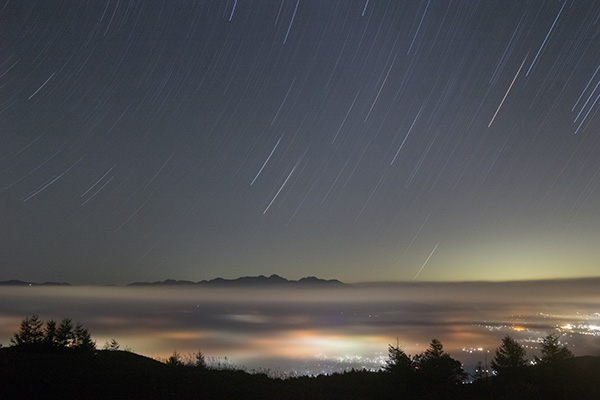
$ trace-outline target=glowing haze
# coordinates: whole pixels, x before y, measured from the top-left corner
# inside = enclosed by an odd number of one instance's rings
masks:
[[[269,368],[288,373],[320,373],[346,369],[351,367],[377,369],[383,365],[388,345],[399,342],[410,355],[423,351],[434,336],[442,341],[447,351],[463,362],[468,372],[498,346],[502,337],[508,333],[526,346],[529,359],[538,354],[538,340],[551,332],[564,332],[562,339],[576,355],[599,355],[600,315],[598,311],[598,279],[499,283],[427,283],[375,284],[329,288],[264,288],[260,290],[243,288],[212,288],[193,286],[159,287],[4,287],[0,293],[0,343],[7,344],[23,316],[37,311],[42,319],[60,319],[68,316],[88,326],[99,348],[112,338],[139,353],[165,359],[175,350],[185,355],[200,350],[209,358],[226,357],[233,363],[251,368]]]
[[[600,102],[600,43],[597,39],[600,3],[591,1],[411,1],[386,0],[328,1],[213,1],[71,2],[51,0],[42,2],[7,1],[0,10],[2,37],[0,71],[0,253],[2,257],[0,280],[61,281],[83,284],[104,284],[173,278],[193,280],[277,273],[293,280],[310,275],[347,281],[440,281],[529,279],[598,276],[600,232]]]

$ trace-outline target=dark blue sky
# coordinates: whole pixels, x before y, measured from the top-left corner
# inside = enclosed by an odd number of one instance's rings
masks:
[[[600,103],[600,4],[587,1],[307,1],[108,1],[6,1],[0,11],[0,257],[0,279],[51,280],[99,284],[172,278],[193,280],[277,273],[292,279],[310,275],[352,281],[381,280],[492,280],[598,276],[600,232]]]

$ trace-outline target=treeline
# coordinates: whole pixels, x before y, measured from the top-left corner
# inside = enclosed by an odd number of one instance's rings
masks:
[[[437,391],[451,391],[460,384],[467,378],[467,374],[463,369],[461,363],[444,351],[442,343],[438,339],[433,339],[430,344],[429,348],[423,352],[412,357],[404,352],[399,345],[390,345],[388,351],[388,356],[384,370],[392,378],[397,390],[404,392],[418,392],[429,391],[433,388]]]
[[[209,365],[200,351],[186,357],[176,352],[162,363],[127,351],[120,351],[120,346],[115,339],[107,343],[102,350],[97,350],[89,332],[83,325],[64,318],[60,323],[51,320],[44,323],[36,315],[23,319],[18,332],[11,338],[11,347],[0,353],[0,394],[0,398],[28,398],[21,395],[23,388],[30,390],[33,399],[48,386],[60,391],[68,387],[74,393],[89,398],[89,387],[104,388],[94,393],[93,398],[160,398],[169,397],[186,398],[329,399],[527,399],[600,398],[600,387],[596,384],[600,379],[600,357],[580,357],[576,359],[557,334],[548,334],[539,344],[540,354],[528,361],[524,347],[511,337],[506,335],[495,351],[490,371],[480,364],[472,374],[466,372],[460,362],[449,355],[439,340],[433,339],[426,350],[413,356],[406,353],[398,343],[389,347],[386,362],[379,371],[355,370],[325,375],[276,378],[266,373],[248,373],[237,367],[225,368]],[[15,393],[13,397],[2,397],[3,378],[6,393]],[[40,389],[30,385],[36,381]]]
[[[459,398],[464,391],[460,386],[470,377],[469,381],[480,387],[493,385],[497,390],[501,387],[505,390],[522,391],[527,387],[532,388],[532,382],[539,382],[541,377],[550,377],[559,372],[561,366],[564,361],[574,357],[571,351],[564,345],[560,343],[560,336],[556,334],[549,334],[539,343],[541,356],[534,356],[534,360],[526,360],[526,349],[510,336],[505,336],[500,346],[496,349],[494,358],[491,362],[492,371],[488,371],[486,367],[479,363],[474,372],[469,375],[464,371],[460,362],[444,351],[442,343],[434,338],[427,350],[414,356],[407,355],[399,345],[389,345],[388,356],[384,370],[392,380],[392,384],[401,392],[415,394],[422,393],[444,393],[448,397],[455,397]]]
[[[13,346],[28,350],[35,350],[40,351],[54,349],[71,349],[83,352],[93,352],[96,348],[95,342],[91,338],[90,332],[80,323],[73,324],[72,320],[68,318],[64,319],[59,323],[51,319],[45,323],[35,314],[22,320],[19,331],[15,333],[10,342]]]

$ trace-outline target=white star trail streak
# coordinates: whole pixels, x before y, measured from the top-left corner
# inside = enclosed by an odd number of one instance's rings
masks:
[[[100,192],[115,178],[117,174],[116,173],[112,176],[104,183],[93,193],[83,202],[82,201],[81,206],[85,205],[86,204],[90,201]]]
[[[278,22],[285,0],[281,0],[281,1],[276,18],[274,24],[274,26],[276,26]]]
[[[390,165],[392,165],[396,159],[399,153],[403,147],[415,124],[417,121],[423,109],[424,105],[422,105],[417,114],[411,125],[404,138],[390,163]]]
[[[31,100],[39,91],[43,89],[48,82],[52,79],[55,74],[56,73],[52,73],[40,87],[32,94],[28,97],[28,100]]]
[[[269,161],[271,157],[277,148],[280,142],[283,137],[283,134],[278,140],[273,148],[265,161],[256,175],[250,184],[251,185],[253,185],[256,180],[259,176]]]
[[[564,8],[567,2],[568,1],[564,0],[561,8],[554,21],[545,38],[529,68],[525,76],[529,76],[529,74],[539,56],[549,37],[554,27]]]
[[[68,172],[84,158],[82,157],[74,163],[64,171],[48,181],[48,182],[42,185],[32,192],[21,201],[25,202],[36,196],[61,178]]]
[[[591,83],[596,75],[600,69],[600,64],[599,64],[591,78],[589,80],[585,87],[582,91],[577,100],[571,109],[571,111],[574,111],[577,105],[581,99]]]
[[[296,79],[296,77],[294,77],[287,91],[285,96],[276,113],[271,122],[271,127],[275,122],[275,121],[279,115],[279,114],[285,103],[290,93]]]
[[[491,126],[499,111],[508,95],[514,84],[525,62],[527,58],[527,56],[526,56],[523,61],[517,72],[510,85],[501,102],[488,125],[488,129]]]
[[[234,0],[234,5],[233,5],[231,13],[229,17],[229,21],[231,21],[233,17],[237,4],[237,0]]]
[[[369,0],[366,0],[361,16],[364,16],[365,13],[369,2]]]
[[[428,0],[425,10],[422,16],[417,29],[409,47],[408,52],[407,50],[407,55],[409,55],[412,48],[417,37],[424,19],[430,4],[430,0]]]
[[[285,186],[295,170],[297,166],[297,163],[292,169],[291,171],[277,192],[271,201],[268,205],[263,212],[263,214],[267,214],[266,213],[269,209],[280,193],[281,191]]]
[[[300,0],[297,0],[297,3],[294,10],[291,20],[286,33],[285,37],[283,41],[283,44],[285,44],[287,40],[289,34],[294,21],[299,4]]]
[[[9,1],[1,9],[3,57],[0,61],[0,202],[2,234],[0,280],[52,281],[59,278],[74,284],[125,284],[136,281],[191,280],[271,274],[295,278],[318,275],[349,282],[402,280],[410,282],[436,243],[440,244],[415,280],[507,280],[579,277],[598,275],[600,232],[600,185],[594,185],[600,173],[600,41],[598,37],[600,2],[578,0],[509,0],[480,2],[419,0],[305,1],[301,0],[144,2],[116,0],[77,2],[77,7],[64,7],[63,0]]]
[[[600,94],[598,94],[598,95],[593,103],[590,107],[585,115],[582,119],[579,125],[575,131],[574,134],[577,134],[590,113],[600,98]]]
[[[354,106],[355,103],[360,93],[360,91],[358,91],[351,104],[347,112],[334,137],[331,143],[333,144],[337,138],[349,115]]]
[[[573,122],[577,122],[577,121],[584,110],[588,104],[590,100],[593,96],[596,91],[596,90],[600,85],[600,79],[593,89],[583,105],[581,109],[577,115]]]
[[[82,194],[81,193],[80,197],[83,197],[89,192],[113,170],[115,166],[113,164],[113,167],[112,167],[103,175],[91,186]]]
[[[365,123],[369,117],[370,116],[373,109],[387,81],[393,66],[394,66],[395,60],[396,62],[397,55],[396,55],[390,66],[384,79],[374,100],[364,120]]]
[[[436,250],[439,244],[440,243],[436,244],[434,248],[429,255],[417,273],[412,280],[415,281],[422,271]]]

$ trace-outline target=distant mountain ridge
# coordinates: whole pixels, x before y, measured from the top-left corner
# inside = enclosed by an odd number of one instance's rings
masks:
[[[163,281],[149,282],[137,282],[131,283],[125,286],[174,286],[191,285],[211,287],[242,287],[265,286],[344,286],[345,284],[339,280],[333,279],[328,280],[322,279],[312,276],[302,278],[298,280],[289,280],[276,274],[267,277],[263,275],[255,276],[248,276],[232,279],[217,278],[210,280],[204,280],[196,282],[185,280],[176,280],[168,279]]]
[[[335,279],[326,280],[312,276],[304,277],[298,280],[289,280],[276,274],[267,277],[263,275],[255,276],[247,276],[234,279],[226,279],[218,277],[214,279],[195,282],[187,280],[181,280],[167,279],[162,281],[148,282],[135,282],[124,285],[126,287],[136,287],[157,286],[161,287],[184,286],[219,287],[232,287],[285,286],[314,287],[347,286],[342,282]],[[17,280],[8,280],[6,281],[0,281],[0,286],[73,286],[65,282],[48,282],[40,283]]]
[[[23,281],[19,280],[10,280],[6,281],[0,281],[0,286],[72,286],[68,283],[64,282],[46,282],[40,283]]]

